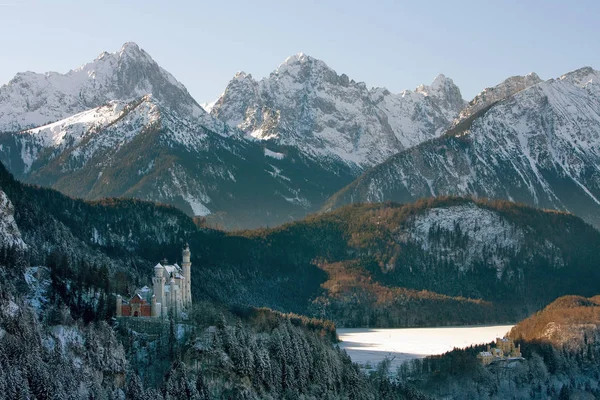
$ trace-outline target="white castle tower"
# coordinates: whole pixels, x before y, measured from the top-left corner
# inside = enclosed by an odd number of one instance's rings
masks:
[[[122,297],[121,295],[117,295],[116,300],[116,316],[118,317],[122,316]]]
[[[191,291],[191,260],[190,262],[191,253],[187,242],[182,253],[182,266],[184,278],[184,282],[182,294],[183,305],[186,309],[191,306],[192,302]]]
[[[170,301],[168,303],[169,313],[173,318],[177,319],[180,317],[181,305],[181,291],[179,285],[177,285],[174,278],[171,278],[169,284],[169,292],[168,296],[170,297]]]
[[[164,275],[164,268],[159,262],[154,268],[154,276],[152,279],[153,283],[153,287],[156,304],[156,310],[157,317],[161,316],[166,316],[166,300],[164,288],[166,279]]]

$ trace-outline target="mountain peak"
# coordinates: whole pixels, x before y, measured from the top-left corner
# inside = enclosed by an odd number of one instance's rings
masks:
[[[437,99],[443,103],[445,108],[455,115],[462,110],[466,102],[465,102],[459,89],[452,79],[442,74],[438,74],[430,85],[421,85],[416,88],[415,92]]]
[[[427,95],[431,95],[440,91],[444,89],[444,88],[456,86],[451,78],[448,77],[443,74],[438,74],[434,79],[430,85],[421,84],[414,90],[417,92],[423,93]]]
[[[281,74],[288,73],[291,75],[302,75],[310,71],[329,71],[334,72],[326,63],[320,60],[303,53],[297,53],[285,59],[274,72],[274,74]]]
[[[125,52],[129,53],[134,52],[140,52],[141,49],[140,48],[135,42],[128,42],[124,43],[120,50],[120,53],[124,53]]]
[[[443,74],[440,74],[436,76],[431,85],[431,87],[440,87],[448,83],[453,83],[452,79],[451,79],[447,77]]]
[[[244,81],[242,80],[248,79],[252,80],[253,79],[251,74],[249,74],[243,71],[239,71],[234,75],[233,80],[240,81]]]
[[[110,69],[112,65],[120,64],[124,62],[127,64],[131,61],[152,64],[157,64],[148,53],[142,49],[134,42],[125,42],[118,51],[112,52],[104,51],[93,61],[80,66],[74,71],[94,71],[98,69]],[[106,67],[99,67],[102,63]]]
[[[139,47],[136,43],[132,42],[127,42],[123,44],[120,50],[116,55],[120,60],[129,59],[137,61],[145,61],[149,63],[156,64],[156,63],[148,53]]]
[[[523,76],[512,76],[506,79],[499,84],[493,87],[489,87],[485,89],[472,99],[467,106],[460,113],[457,119],[454,121],[453,126],[457,126],[461,122],[472,116],[495,103],[510,97],[519,92],[543,81],[536,73],[532,72]]]
[[[563,75],[558,79],[566,81],[578,86],[584,86],[592,81],[597,82],[600,78],[600,71],[596,71],[592,67],[586,66],[567,73]]]
[[[310,60],[314,60],[314,58],[302,52],[300,52],[286,58],[282,64],[287,64],[302,63]]]
[[[125,42],[118,52],[103,52],[94,60],[64,74],[56,73],[39,74],[30,72],[17,74],[15,78],[0,88],[0,131],[17,131],[47,124],[104,104],[112,100],[132,101],[148,94],[152,94],[153,99],[172,109],[177,109],[180,114],[195,117],[204,117],[204,112],[187,91],[184,86],[169,73],[163,69],[142,49],[135,42]]]

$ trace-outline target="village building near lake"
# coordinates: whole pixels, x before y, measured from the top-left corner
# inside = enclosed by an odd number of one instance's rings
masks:
[[[504,361],[514,359],[522,359],[520,345],[516,346],[513,339],[505,337],[501,338],[496,338],[496,345],[492,349],[490,345],[487,346],[487,350],[480,352],[477,356],[478,360],[484,365],[488,365],[496,361]]]
[[[154,275],[152,279],[153,287],[145,286],[135,291],[135,295],[130,300],[125,300],[118,294],[116,301],[116,317],[137,317],[170,318],[179,319],[185,316],[185,312],[192,306],[191,288],[191,253],[187,243],[183,249],[181,267],[177,263],[170,265],[165,259],[154,266]]]

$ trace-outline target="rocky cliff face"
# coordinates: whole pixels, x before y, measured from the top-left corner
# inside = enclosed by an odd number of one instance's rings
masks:
[[[27,248],[26,244],[22,241],[21,233],[14,218],[14,207],[6,194],[0,189],[0,248],[13,247],[21,250]]]
[[[362,168],[374,165],[401,150],[440,135],[466,104],[452,80],[441,75],[436,78],[431,86],[421,86],[414,91],[406,91],[394,95],[384,88],[368,89],[364,83],[357,83],[344,74],[339,75],[321,61],[301,53],[288,58],[269,76],[259,81],[254,80],[251,75],[242,72],[237,74],[229,84],[222,96],[211,106],[211,114],[231,126],[243,130],[248,136],[261,140],[271,140],[281,145],[293,146],[311,157],[340,160],[349,165]]]
[[[514,76],[507,79],[501,83],[493,87],[485,89],[481,92],[472,100],[468,104],[459,114],[458,118],[454,120],[452,125],[456,126],[499,101],[503,100],[529,87],[542,82],[538,75],[533,72],[525,76]]]
[[[571,211],[598,227],[600,223],[600,151],[600,73],[589,68],[584,68],[551,80],[535,84],[501,100],[494,100],[493,105],[482,108],[476,113],[465,111],[463,115],[469,117],[458,124],[443,137],[420,145],[395,155],[386,162],[372,169],[330,199],[325,210],[349,202],[409,201],[422,197],[450,194],[468,195],[519,201],[541,207]],[[473,111],[478,108],[475,101]]]

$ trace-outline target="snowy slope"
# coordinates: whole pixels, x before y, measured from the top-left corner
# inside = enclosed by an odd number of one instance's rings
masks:
[[[507,79],[494,87],[486,88],[481,92],[472,100],[468,104],[460,113],[458,117],[453,123],[454,127],[486,108],[519,92],[542,81],[536,73],[531,73],[524,76],[514,76]]]
[[[15,247],[18,249],[25,249],[27,246],[22,239],[20,230],[19,229],[14,218],[14,207],[10,200],[4,192],[0,189],[0,248],[5,247]]]
[[[172,204],[193,215],[219,214],[219,224],[243,227],[281,223],[317,210],[326,198],[356,176],[356,172],[347,166],[318,163],[292,149],[281,149],[244,136],[242,132],[213,117],[202,109],[178,81],[156,64],[148,54],[133,43],[126,43],[118,53],[103,53],[94,61],[65,74],[51,73],[44,74],[22,73],[0,88],[0,159],[18,179],[58,189],[70,195],[90,199],[125,196]],[[241,208],[240,204],[255,206]]]
[[[18,73],[10,82],[0,87],[0,132],[12,132],[48,124],[103,105],[109,102],[117,100],[128,102],[151,93],[156,99],[167,107],[174,108],[184,117],[197,119],[199,123],[216,132],[223,133],[224,126],[208,116],[205,112],[189,94],[185,87],[169,73],[163,69],[143,50],[137,44],[128,42],[116,53],[103,52],[95,60],[65,74],[50,72],[43,74],[31,72]]]
[[[323,157],[337,159],[360,168],[377,164],[396,152],[440,135],[466,104],[451,79],[439,75],[430,86],[421,86],[414,91],[406,91],[394,95],[384,88],[368,89],[364,83],[357,83],[344,74],[339,75],[321,61],[301,53],[286,59],[270,76],[258,81],[243,72],[237,73],[218,100],[209,107],[212,115],[234,127],[238,127],[251,137],[262,140],[273,139],[276,143],[296,147],[305,154],[318,158]]]
[[[50,124],[11,134],[0,136],[0,159],[16,177],[31,183],[52,187],[73,196],[94,199],[125,196],[172,204],[193,215],[203,216],[218,213],[220,225],[242,227],[281,223],[318,209],[327,196],[352,179],[349,172],[339,168],[331,172],[294,152],[283,153],[266,148],[259,142],[245,140],[241,135],[219,135],[197,124],[195,119],[184,117],[159,101],[153,95],[146,95],[131,102],[115,101]],[[240,208],[238,204],[255,204],[255,208]],[[310,181],[305,178],[315,175]]]
[[[419,245],[423,251],[429,254],[435,254],[444,259],[453,261],[464,272],[472,269],[477,263],[490,265],[496,268],[498,280],[500,279],[506,266],[510,264],[513,258],[521,252],[527,231],[502,217],[498,212],[472,204],[462,205],[429,209],[424,213],[417,216],[409,229],[409,237]],[[555,255],[555,246],[547,240],[541,245],[546,250],[543,255],[555,265],[562,266],[564,262],[559,255]],[[457,246],[455,242],[443,238],[456,238],[465,245]]]
[[[500,101],[456,125],[450,134],[440,139],[425,143],[396,155],[385,163],[369,171],[330,200],[326,208],[350,202],[370,201],[375,202],[388,200],[407,201],[421,197],[449,194],[470,195],[521,201],[533,205],[570,211],[600,227],[600,202],[600,73],[590,68],[583,68],[555,79],[535,84]]]

